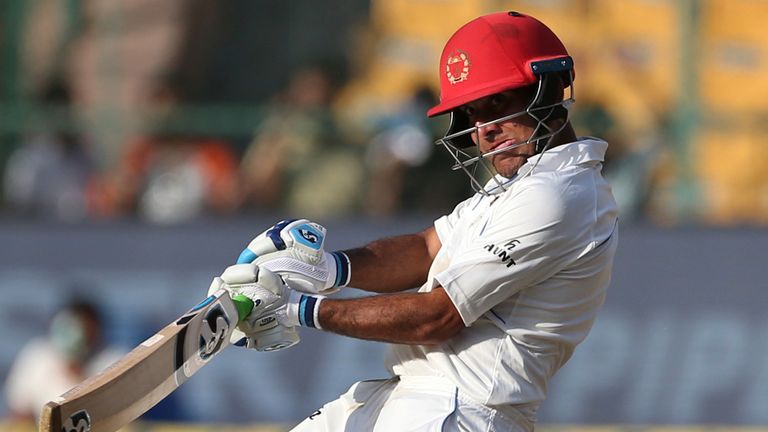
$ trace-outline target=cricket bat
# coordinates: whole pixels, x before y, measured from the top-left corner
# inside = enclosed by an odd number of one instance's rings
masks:
[[[101,373],[83,382],[44,406],[40,422],[40,432],[113,432],[131,422],[150,409],[181,385],[230,343],[230,337],[238,322],[249,314],[253,306],[251,300],[240,294],[231,299],[226,290],[220,290],[197,305],[179,318],[145,341]]]

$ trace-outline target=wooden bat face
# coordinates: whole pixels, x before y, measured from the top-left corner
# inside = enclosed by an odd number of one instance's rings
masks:
[[[229,345],[230,337],[238,322],[238,310],[226,291],[221,290],[194,307],[188,312],[142,343],[125,356],[99,374],[78,385],[44,407],[40,423],[40,432],[103,432],[114,431],[136,419],[181,385],[224,348]]]

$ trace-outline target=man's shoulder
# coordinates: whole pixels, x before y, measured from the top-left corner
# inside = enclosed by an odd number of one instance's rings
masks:
[[[530,175],[521,180],[512,188],[505,193],[499,203],[500,208],[510,212],[516,211],[539,218],[544,222],[563,221],[570,218],[578,217],[574,209],[592,205],[595,191],[592,183],[587,184],[577,177],[562,171],[544,171]]]
[[[549,176],[530,176],[522,180],[513,188],[504,193],[498,201],[497,208],[503,213],[519,213],[514,219],[522,217],[526,219],[558,220],[562,218],[565,210],[566,197],[562,186],[559,181]]]
[[[567,185],[567,180],[563,176],[556,172],[543,172],[541,173],[535,173],[521,180],[510,192],[509,196],[517,200],[530,200],[538,202],[545,200],[551,200],[558,201],[563,199],[565,190]]]

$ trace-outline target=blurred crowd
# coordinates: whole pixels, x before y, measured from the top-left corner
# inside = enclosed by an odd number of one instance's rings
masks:
[[[410,94],[385,111],[361,120],[338,108],[338,95],[350,82],[345,71],[351,67],[347,59],[336,60],[332,52],[321,53],[316,60],[305,61],[303,56],[267,83],[270,91],[252,95],[246,103],[259,108],[239,120],[236,133],[220,133],[210,129],[210,115],[198,120],[190,116],[190,106],[211,105],[211,94],[200,96],[210,84],[194,76],[200,66],[200,49],[190,55],[190,45],[200,48],[201,38],[190,26],[211,28],[210,37],[221,35],[220,19],[233,10],[205,2],[162,7],[157,25],[166,31],[146,29],[132,33],[114,30],[120,44],[139,44],[147,31],[157,36],[148,50],[131,58],[133,70],[152,69],[123,78],[132,93],[108,93],[99,86],[112,78],[88,62],[105,36],[99,24],[120,15],[127,20],[140,11],[149,12],[158,7],[137,1],[122,7],[83,3],[83,8],[73,11],[86,17],[87,23],[67,41],[59,66],[39,59],[46,48],[30,47],[29,69],[49,69],[18,81],[26,86],[26,102],[40,108],[44,115],[11,136],[3,171],[3,203],[6,214],[70,221],[135,217],[155,223],[172,223],[210,215],[229,215],[251,211],[325,218],[357,215],[386,216],[403,211],[448,210],[448,205],[467,195],[470,187],[459,174],[444,182],[450,164],[446,156],[433,151],[434,139],[445,125],[427,122],[425,112],[436,100],[432,89],[425,84],[415,86]],[[41,2],[28,8],[30,33],[39,21],[55,22],[63,12],[61,3]],[[249,78],[253,87],[264,87],[257,76]],[[106,116],[117,105],[117,122]],[[165,51],[151,56],[157,45],[166,45]],[[262,59],[254,64],[270,75]],[[164,63],[146,58],[176,58]],[[176,25],[173,16],[187,17]]]
[[[718,83],[760,74],[768,38],[731,22],[768,15],[768,8],[748,0],[688,2],[632,0],[623,5],[607,0],[579,0],[550,2],[450,0],[438,9],[430,1],[333,1],[325,8],[303,0],[286,5],[279,2],[145,1],[13,2],[2,11],[5,21],[24,18],[0,40],[2,52],[16,52],[0,101],[19,123],[2,125],[0,160],[3,211],[7,214],[71,221],[135,217],[155,223],[174,223],[202,216],[257,212],[320,218],[355,216],[385,217],[406,212],[445,211],[472,191],[461,172],[450,172],[451,158],[433,143],[448,126],[441,120],[427,120],[425,110],[435,102],[439,50],[450,29],[474,16],[500,8],[514,8],[540,17],[565,38],[577,64],[576,103],[572,113],[578,134],[601,136],[611,143],[605,169],[622,208],[623,218],[665,223],[768,223],[768,153],[759,119],[768,109],[758,90],[736,99]],[[729,142],[729,157],[719,157],[724,140]],[[654,19],[621,20],[629,15]]]
[[[343,125],[333,111],[333,99],[338,85],[323,67],[314,65],[298,68],[286,85],[266,102],[259,116],[253,118],[253,135],[242,139],[172,129],[181,101],[172,81],[163,84],[154,95],[151,126],[141,133],[127,136],[113,163],[102,167],[93,151],[94,140],[84,128],[72,131],[43,127],[21,137],[5,165],[3,186],[7,211],[17,215],[70,221],[134,217],[154,223],[175,223],[206,215],[229,215],[246,212],[270,212],[319,218],[343,217],[353,215],[390,216],[398,212],[443,210],[469,193],[469,184],[458,174],[448,181],[450,160],[433,148],[435,138],[444,125],[427,122],[425,110],[436,102],[430,87],[419,88],[391,115],[379,116],[364,134],[364,142],[354,139],[361,125]],[[44,90],[40,102],[68,108],[73,102],[66,82],[56,81]]]

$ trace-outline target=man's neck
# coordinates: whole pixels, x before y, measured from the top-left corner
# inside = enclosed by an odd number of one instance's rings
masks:
[[[550,149],[561,145],[570,143],[576,141],[577,139],[575,132],[570,122],[567,122],[563,129],[552,137],[549,147]]]

